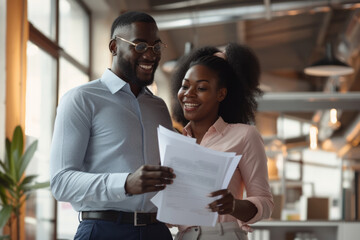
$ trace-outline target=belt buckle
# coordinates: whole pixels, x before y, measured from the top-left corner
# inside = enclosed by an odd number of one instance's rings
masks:
[[[135,211],[134,214],[134,226],[145,226],[148,224],[144,224],[138,223],[137,213],[138,215],[138,213],[142,213],[143,212],[139,212]]]

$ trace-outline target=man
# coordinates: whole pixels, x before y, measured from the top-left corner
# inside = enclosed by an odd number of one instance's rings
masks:
[[[75,239],[172,239],[170,232],[165,225],[156,220],[156,208],[150,201],[157,191],[163,190],[167,184],[171,184],[175,176],[172,169],[160,165],[156,130],[159,124],[172,129],[169,112],[163,100],[153,95],[146,87],[153,82],[154,74],[160,60],[163,44],[159,38],[157,25],[152,17],[144,13],[136,12],[128,12],[118,17],[113,23],[109,48],[113,57],[111,69],[107,69],[101,78],[71,90],[62,98],[57,111],[52,144],[50,168],[52,193],[57,200],[70,202],[75,210],[79,211],[81,220]]]

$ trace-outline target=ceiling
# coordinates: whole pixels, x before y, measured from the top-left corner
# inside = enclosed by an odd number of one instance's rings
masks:
[[[188,0],[88,0],[84,3],[98,14],[107,14],[104,5],[121,13],[129,10],[144,11],[151,14],[158,23],[162,40],[167,43],[168,47],[162,57],[162,65],[182,56],[186,50],[186,44],[196,47],[208,45],[221,47],[230,42],[236,42],[246,44],[253,48],[259,58],[262,68],[261,87],[266,94],[259,101],[259,119],[265,114],[274,118],[283,115],[318,124],[320,136],[324,148],[333,151],[342,152],[342,156],[360,161],[359,141],[360,137],[360,119],[359,115],[360,105],[360,1],[332,0],[315,1],[299,0]],[[326,77],[313,77],[305,75],[303,71],[305,67],[325,56],[325,45],[331,43],[335,54],[338,58],[354,67],[356,73],[343,77],[330,78]],[[340,120],[342,124],[338,129],[330,128],[325,120],[328,115],[328,109],[334,107],[340,109]],[[335,83],[337,91],[331,90]],[[274,132],[267,131],[270,138]],[[165,73],[166,80],[169,75]]]

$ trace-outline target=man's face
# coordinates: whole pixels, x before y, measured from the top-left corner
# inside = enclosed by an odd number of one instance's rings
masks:
[[[135,50],[135,46],[125,41],[115,38],[117,48],[116,53],[117,57],[115,60],[115,73],[124,80],[139,87],[143,87],[152,84],[154,78],[154,74],[161,58],[161,54],[156,54],[151,47],[149,47],[144,53],[140,53]],[[136,22],[127,27],[120,27],[115,31],[115,35],[134,43],[144,42],[151,46],[161,41],[158,35],[158,30],[155,23]]]

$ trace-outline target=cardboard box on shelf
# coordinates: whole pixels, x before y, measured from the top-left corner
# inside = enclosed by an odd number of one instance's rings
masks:
[[[329,198],[321,197],[310,197],[302,196],[300,202],[300,219],[303,220],[328,220],[329,218]]]

